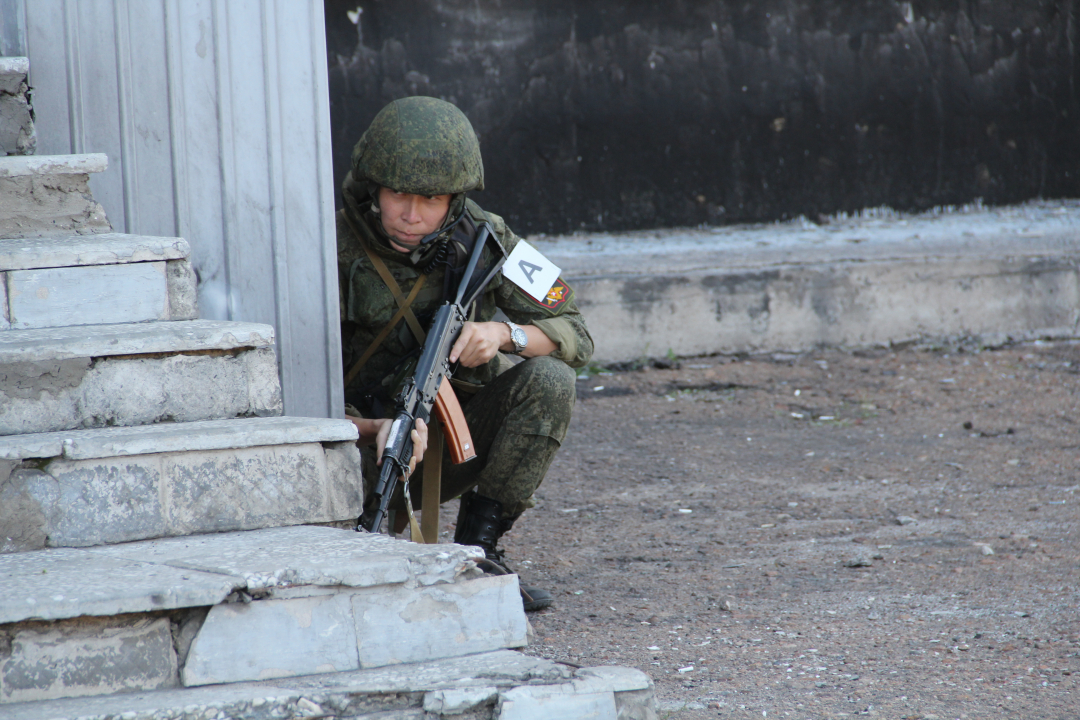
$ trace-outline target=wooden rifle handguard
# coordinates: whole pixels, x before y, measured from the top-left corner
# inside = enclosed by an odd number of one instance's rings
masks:
[[[459,402],[448,378],[444,378],[440,385],[434,404],[435,414],[441,423],[446,443],[453,463],[458,464],[474,459],[476,455],[471,434]]]

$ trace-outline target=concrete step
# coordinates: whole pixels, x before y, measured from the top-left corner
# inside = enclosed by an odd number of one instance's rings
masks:
[[[187,258],[191,250],[184,239],[112,233],[98,235],[0,239],[0,329],[23,329],[116,323],[194,319],[198,316],[196,278]]]
[[[0,553],[21,552],[48,547],[82,547],[180,535],[352,520],[358,516],[362,502],[361,470],[355,425],[345,420],[281,417],[176,423],[8,436],[0,438]]]
[[[4,271],[152,262],[186,259],[190,254],[190,247],[185,239],[176,237],[164,237],[117,233],[105,233],[94,235],[66,235],[37,238],[0,238],[0,271]]]
[[[144,425],[168,421],[183,422],[253,416],[278,416],[283,410],[274,349],[273,327],[260,324],[202,320],[161,323],[145,323],[19,330],[0,333],[0,436],[100,427]]]
[[[14,156],[0,157],[0,195],[4,200],[0,207],[0,237],[38,237],[42,236],[109,232],[111,228],[103,208],[93,198],[88,185],[89,174],[104,171],[109,163],[105,154],[82,154],[51,156]]]
[[[29,59],[24,57],[0,57],[0,155],[33,155],[36,148],[36,134],[29,99],[29,87],[27,83],[29,68]]]
[[[651,680],[638,670],[608,666],[577,669],[507,650],[377,669],[308,676],[299,679],[168,690],[4,705],[4,717],[10,720],[114,720],[141,720],[227,718],[238,720],[337,718],[356,720],[586,720],[656,720],[658,716]]]
[[[10,651],[0,656],[0,703],[244,682],[374,668],[471,655],[526,645],[527,628],[516,576],[487,577],[475,566],[483,551],[469,546],[415,544],[385,536],[321,527],[292,527],[158,540],[84,549],[59,549],[0,556],[0,633],[9,640]]]
[[[820,346],[867,346],[930,338],[972,338],[990,345],[1011,340],[1076,336],[1080,315],[1080,200],[1055,200],[998,208],[972,207],[914,215],[872,210],[851,218],[835,218],[821,225],[802,220],[780,224],[538,238],[535,245],[558,266],[574,290],[596,343],[594,359],[602,363],[664,356],[669,350],[679,355],[801,351]]]

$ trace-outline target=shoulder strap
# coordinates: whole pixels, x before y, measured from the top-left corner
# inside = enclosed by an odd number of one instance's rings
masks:
[[[370,247],[363,236],[359,231],[350,215],[346,212],[344,216],[350,228],[356,236],[370,261],[393,296],[398,305],[404,312],[404,316],[418,342],[423,345],[426,334],[416,317],[409,307],[415,295],[416,285],[408,299],[390,272],[385,263]],[[426,275],[421,275],[417,283],[421,285],[426,278]]]
[[[409,307],[419,292],[427,276],[420,276],[409,295],[388,323],[373,340],[362,355],[352,367],[344,379],[344,387],[348,387],[356,376],[389,335],[392,330],[406,313],[411,314]]]
[[[414,284],[410,293],[406,296],[390,272],[385,263],[370,247],[354,223],[348,212],[344,212],[343,216],[378,273],[398,304],[399,308],[387,325],[382,329],[344,378],[344,385],[347,387],[389,335],[403,316],[421,346],[427,336],[411,309],[411,305],[426,281],[427,275],[421,275]]]

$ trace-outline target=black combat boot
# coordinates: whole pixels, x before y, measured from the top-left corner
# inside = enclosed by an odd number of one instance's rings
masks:
[[[477,563],[485,573],[496,575],[513,574],[503,560],[503,552],[497,549],[497,544],[502,535],[508,531],[519,516],[502,518],[502,504],[495,500],[479,495],[473,490],[462,495],[454,541],[455,543],[480,547],[485,553],[485,560]],[[530,586],[520,585],[524,609],[528,612],[544,609],[552,604],[553,596],[548,591]]]

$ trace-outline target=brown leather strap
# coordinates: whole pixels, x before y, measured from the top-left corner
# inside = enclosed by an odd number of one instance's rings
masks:
[[[403,316],[418,341],[421,345],[427,336],[411,309],[411,305],[426,281],[427,275],[420,275],[407,297],[404,294],[383,261],[371,249],[347,212],[343,212],[343,216],[370,260],[398,304],[399,308],[387,325],[383,328],[370,344],[362,355],[351,368],[344,378],[344,386],[347,388],[385,340]]]
[[[443,435],[438,422],[429,423],[428,446],[423,458],[422,513],[420,534],[426,544],[438,544],[441,492],[441,477],[443,446]],[[413,541],[420,541],[415,535]]]

